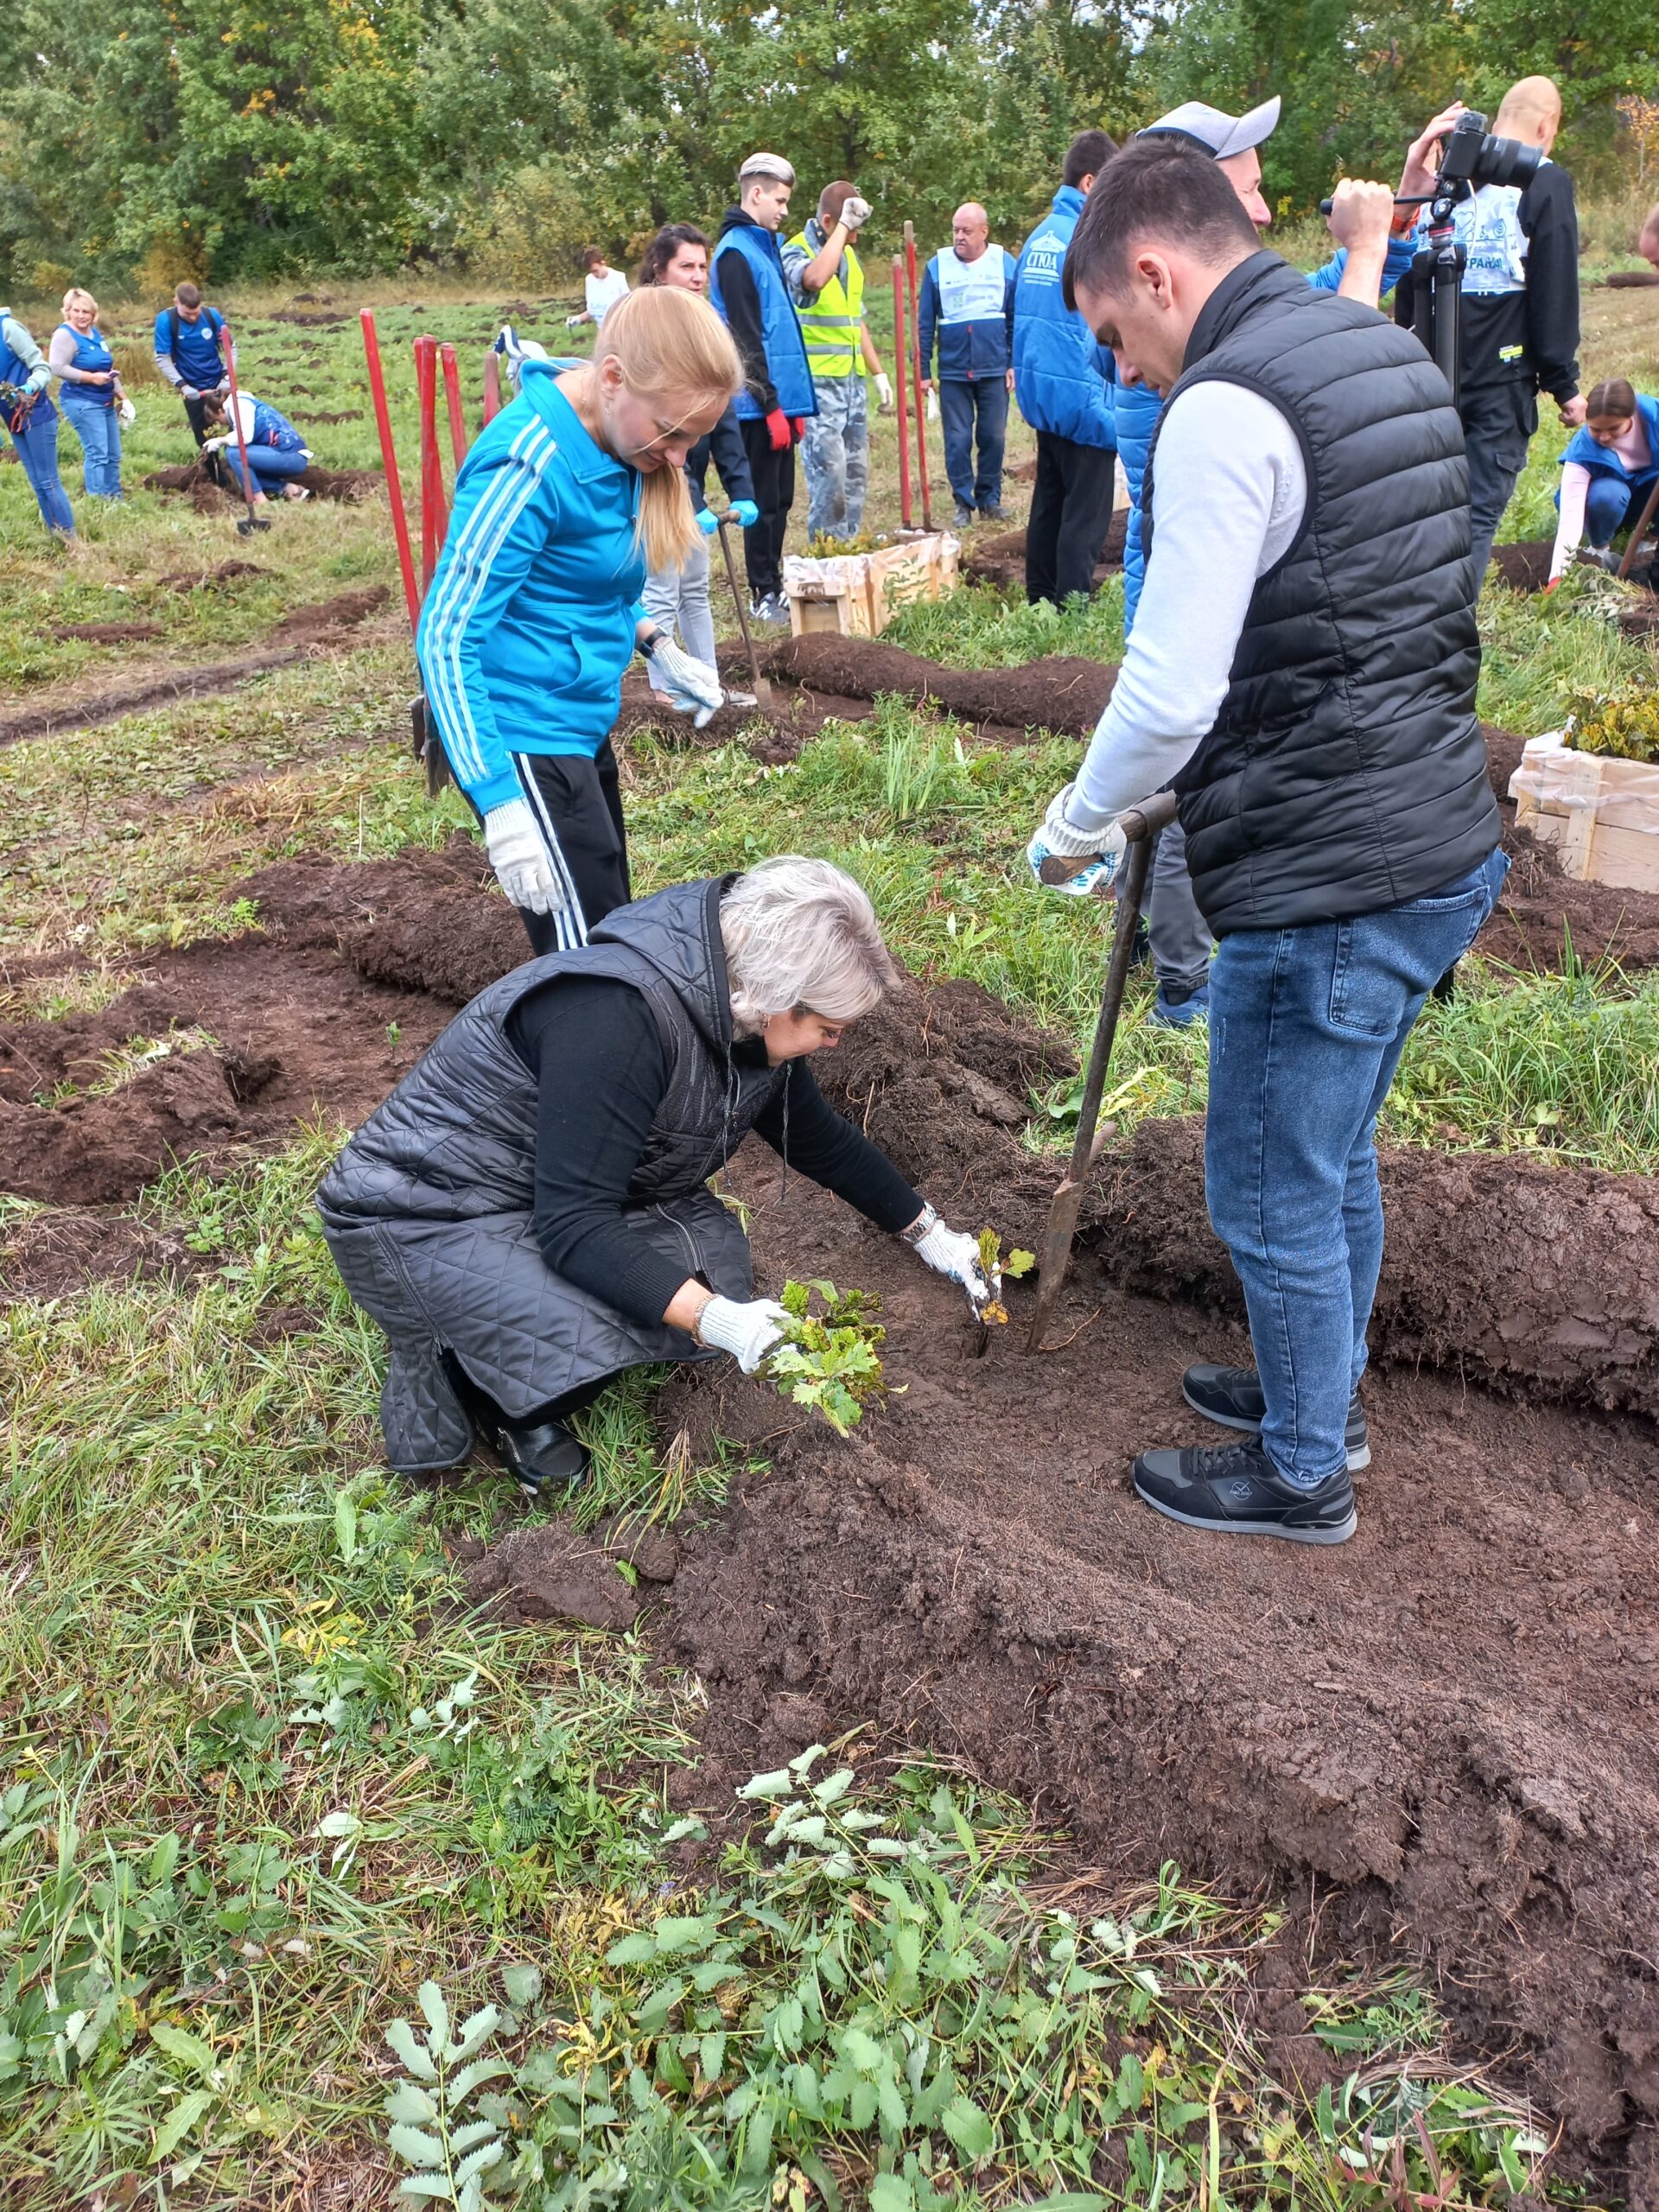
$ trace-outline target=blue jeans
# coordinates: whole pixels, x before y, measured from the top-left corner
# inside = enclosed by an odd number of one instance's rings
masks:
[[[246,452],[253,493],[280,492],[283,485],[301,476],[310,464],[304,451],[281,452],[270,446],[249,445]],[[233,438],[222,453],[235,480],[241,481],[240,452]]]
[[[65,384],[60,391],[60,404],[83,448],[85,489],[89,495],[118,500],[122,496],[120,475],[121,439],[117,409],[101,398],[84,396],[83,388]]]
[[[964,507],[984,509],[1000,506],[1008,401],[1005,378],[997,376],[975,380],[942,379],[938,385],[947,475],[956,500]],[[974,450],[976,416],[978,460],[976,474]]]
[[[866,379],[861,374],[842,378],[821,378],[816,385],[818,414],[805,422],[801,448],[809,494],[808,531],[810,536],[826,535],[844,539],[855,537],[861,531],[867,491],[868,457]]]
[[[1367,1361],[1365,1336],[1382,1260],[1383,1223],[1374,1145],[1375,1122],[1408,1034],[1433,984],[1466,952],[1493,906],[1509,864],[1499,849],[1479,866],[1425,898],[1338,922],[1232,933],[1223,939],[1211,969],[1210,1096],[1206,1129],[1206,1193],[1212,1227],[1229,1248],[1244,1293],[1266,1408],[1262,1441],[1277,1470],[1292,1482],[1309,1488],[1344,1467],[1346,1411]]]
[[[1587,489],[1585,537],[1592,547],[1605,548],[1627,523],[1634,530],[1659,475],[1659,469],[1649,469],[1625,481],[1602,474],[1593,476]]]
[[[48,399],[37,401],[26,428],[10,435],[48,531],[73,537],[74,516],[59,475],[57,458],[58,413]]]

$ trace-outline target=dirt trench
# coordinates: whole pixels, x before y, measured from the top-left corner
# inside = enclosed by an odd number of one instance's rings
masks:
[[[189,499],[199,512],[212,512],[244,505],[241,493],[226,491],[213,476],[203,461],[170,465],[147,474],[143,480],[143,489]],[[330,470],[312,462],[296,480],[320,499],[353,504],[378,491],[385,481],[379,470]]]
[[[966,721],[1020,730],[1039,728],[1081,736],[1091,735],[1116,680],[1116,668],[1080,656],[1052,656],[1016,668],[976,670],[952,669],[876,639],[855,639],[820,632],[776,641],[762,655],[762,668],[810,694],[870,701],[888,695],[941,708]]]
[[[968,582],[1002,589],[1026,586],[1027,531],[1022,526],[969,541],[962,558],[962,574]],[[1115,511],[1094,571],[1094,586],[1096,590],[1123,565],[1128,510]]]
[[[702,1452],[717,1433],[768,1459],[770,1472],[741,1481],[721,1522],[687,1535],[666,1599],[669,1643],[709,1690],[696,1802],[718,1805],[745,1777],[858,1722],[961,1758],[1070,1829],[1099,1863],[1145,1877],[1172,1856],[1191,1873],[1312,1899],[1332,1950],[1425,1957],[1471,2050],[1515,2068],[1585,2146],[1630,2162],[1632,2205],[1659,2208],[1651,2130],[1659,2095],[1659,1501],[1650,1423],[1484,1394],[1452,1374],[1383,1366],[1365,1386],[1374,1465],[1358,1478],[1360,1531],[1338,1552],[1209,1537],[1153,1516],[1128,1487],[1128,1461],[1147,1445],[1222,1440],[1179,1402],[1179,1372],[1192,1360],[1249,1357],[1236,1320],[1123,1293],[1085,1259],[1038,1358],[1022,1349],[1029,1287],[1010,1292],[1013,1321],[980,1358],[961,1295],[870,1227],[751,1146],[734,1163],[733,1185],[751,1212],[760,1287],[817,1274],[884,1296],[890,1401],[846,1444],[734,1372],[682,1374],[660,1402],[664,1436]],[[928,1192],[959,1223],[1013,1224],[988,1187],[953,1192],[947,1162],[982,1150],[984,1122],[944,1096],[932,1110],[964,1131],[911,1147]],[[1442,1188],[1395,1185],[1395,1249],[1446,1248]]]

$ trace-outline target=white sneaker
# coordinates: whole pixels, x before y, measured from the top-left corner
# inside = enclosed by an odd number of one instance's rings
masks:
[[[758,703],[756,696],[747,691],[728,687],[724,690],[724,698],[726,705],[742,709],[752,708]]]

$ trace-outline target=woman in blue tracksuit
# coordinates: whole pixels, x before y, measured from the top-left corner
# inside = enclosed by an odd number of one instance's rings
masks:
[[[708,303],[676,287],[640,289],[610,308],[590,363],[521,362],[519,396],[480,433],[459,474],[449,527],[415,641],[429,715],[457,783],[481,818],[488,858],[538,953],[585,944],[589,928],[631,896],[616,764],[608,735],[620,711],[622,678],[635,650],[645,652],[676,709],[706,721],[722,702],[715,671],[676,646],[640,604],[647,570],[684,561],[702,543],[683,473],[690,450],[719,421],[741,383],[742,366],[729,334]]]
[[[109,345],[97,327],[98,303],[90,292],[72,287],[61,302],[64,319],[50,340],[48,360],[60,384],[58,401],[83,446],[84,484],[88,496],[120,500],[121,422],[132,415]]]
[[[4,308],[0,307],[0,415],[36,500],[48,533],[69,540],[75,537],[73,514],[59,474],[57,458],[58,412],[47,392],[52,371],[27,328]]]
[[[247,468],[245,486],[253,505],[264,502],[272,490],[290,499],[300,500],[308,496],[308,490],[296,480],[303,474],[312,458],[301,433],[278,410],[244,391],[234,397],[209,396],[204,400],[204,421],[210,433],[202,448],[204,454],[221,456],[238,484],[244,482],[241,448],[245,447]],[[236,417],[230,413],[233,404],[238,410]]]
[[[649,575],[642,597],[645,611],[671,639],[677,627],[686,652],[709,666],[715,665],[715,639],[710,594],[711,557],[705,545],[698,545],[682,566],[671,563]],[[709,505],[704,491],[710,462],[716,468],[728,498],[733,519],[746,530],[758,523],[759,509],[734,409],[728,406],[711,432],[694,447],[686,461],[687,482],[700,531],[707,540],[718,534],[719,518]],[[696,226],[678,222],[661,228],[646,250],[639,276],[641,286],[668,285],[705,297],[708,290],[709,241]],[[728,703],[745,707],[755,703],[752,694],[728,691]],[[653,664],[650,671],[653,690],[664,696],[668,688]]]

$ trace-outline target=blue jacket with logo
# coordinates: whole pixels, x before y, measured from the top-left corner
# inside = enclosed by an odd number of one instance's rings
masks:
[[[641,477],[598,447],[557,385],[562,364],[526,359],[521,370],[520,395],[478,435],[456,478],[453,516],[418,627],[416,648],[430,712],[457,782],[480,812],[524,794],[512,757],[516,753],[594,756],[620,714],[622,677],[632,657],[645,569],[635,535]]]
[[[1132,628],[1144,577],[1144,560],[1141,541],[1141,487],[1151,439],[1164,404],[1157,393],[1146,387],[1118,385],[1114,404],[1118,453],[1122,464],[1130,501],[1124,549],[1126,639]],[[1385,297],[1409,268],[1415,249],[1414,238],[1390,238],[1385,256],[1382,292]],[[1312,289],[1333,292],[1338,290],[1348,259],[1346,248],[1340,248],[1325,264],[1308,274],[1307,282]]]
[[[939,381],[981,381],[1003,377],[1009,365],[1008,321],[1014,290],[1014,261],[1003,248],[989,244],[982,260],[1000,256],[1005,273],[1001,307],[995,315],[953,323],[945,318],[940,280],[941,255],[936,253],[925,266],[918,305],[918,337],[924,378],[936,376]],[[938,368],[931,367],[937,341]]]
[[[1061,288],[1061,268],[1085,199],[1077,187],[1062,186],[1049,213],[1026,243],[1017,264],[1008,315],[1016,397],[1021,415],[1035,429],[1084,444],[1109,448],[1116,445],[1109,357],[1099,346],[1081,315],[1065,307]]]
[[[709,298],[737,340],[753,382],[760,370],[774,391],[776,406],[791,417],[817,416],[817,404],[804,341],[784,274],[779,242],[775,235],[734,210],[728,217],[710,262]],[[733,251],[740,255],[752,278],[759,316],[758,331],[752,327],[748,312],[734,315],[722,281],[722,265]],[[747,384],[732,403],[738,419],[761,419],[771,410]],[[765,361],[757,364],[751,357],[757,341]]]
[[[156,315],[154,332],[154,352],[157,361],[171,361],[183,383],[196,390],[210,391],[224,378],[226,371],[221,337],[224,319],[216,309],[204,305],[194,325],[185,321],[173,308],[165,308]]]

